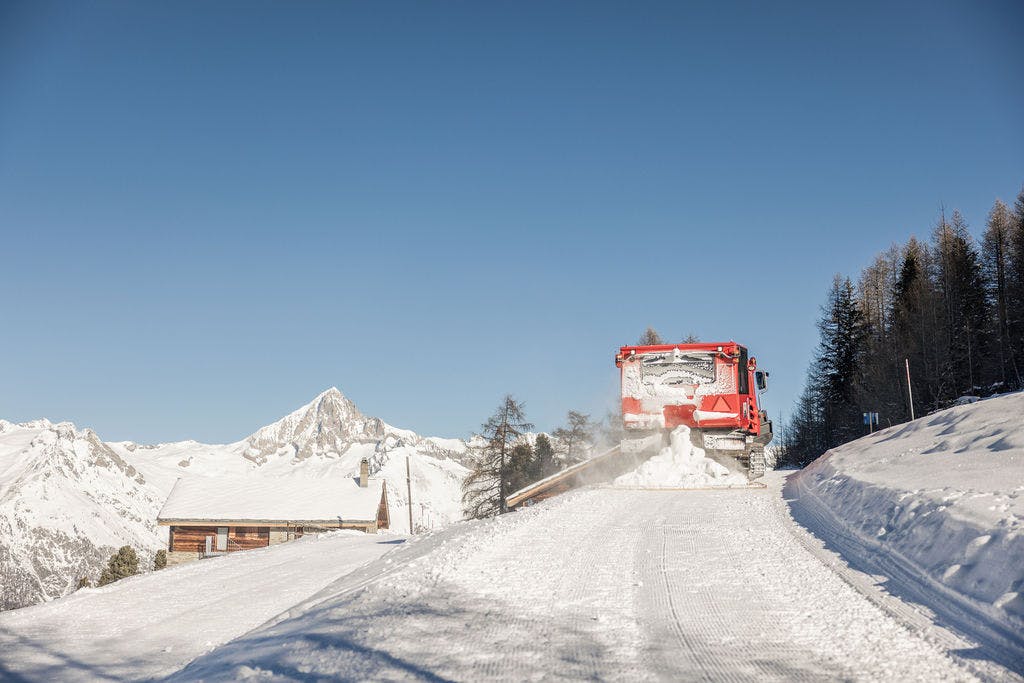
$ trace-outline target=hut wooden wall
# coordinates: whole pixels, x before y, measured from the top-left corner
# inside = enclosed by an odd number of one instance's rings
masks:
[[[170,533],[170,541],[169,545],[171,551],[178,551],[199,552],[205,550],[205,539],[208,535],[216,537],[217,533],[217,527],[195,526],[172,526]]]
[[[228,542],[228,551],[253,549],[254,548],[269,546],[269,527],[232,527],[229,529]]]
[[[207,535],[217,537],[217,526],[171,526],[169,550],[174,551],[182,551],[195,552],[205,551]],[[269,546],[269,527],[229,527],[227,551],[232,551],[250,549]],[[212,546],[216,549],[215,539]]]

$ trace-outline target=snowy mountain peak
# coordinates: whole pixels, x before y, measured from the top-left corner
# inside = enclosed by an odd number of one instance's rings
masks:
[[[262,428],[246,439],[245,457],[261,466],[271,458],[289,457],[298,460],[303,460],[314,455],[335,456],[343,454],[353,444],[379,441],[385,435],[385,425],[381,419],[364,416],[352,401],[346,397],[336,387],[331,387],[317,396],[314,400],[276,422]]]
[[[48,429],[54,425],[48,419],[42,418],[37,419],[22,423],[13,423],[6,420],[0,420],[0,432],[9,431],[16,428],[29,429]]]

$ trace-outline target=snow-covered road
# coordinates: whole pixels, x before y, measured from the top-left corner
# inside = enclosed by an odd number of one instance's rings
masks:
[[[51,681],[139,680],[170,674],[205,652],[243,634],[313,594],[331,582],[391,550],[404,538],[344,531],[318,537],[312,536],[291,543],[182,565],[123,580],[102,588],[82,590],[59,600],[0,614],[0,680]]]
[[[252,676],[277,680],[495,680],[583,679],[682,680],[1020,680],[995,664],[960,657],[956,650],[969,651],[972,644],[922,631],[864,595],[872,582],[851,579],[852,570],[837,561],[793,523],[780,495],[781,475],[774,475],[764,490],[668,491],[597,489],[574,492],[496,520],[464,524],[420,539],[336,582],[291,612],[203,656],[172,678],[176,680],[223,680]]]

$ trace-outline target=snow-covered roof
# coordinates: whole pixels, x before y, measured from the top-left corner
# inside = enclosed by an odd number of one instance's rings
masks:
[[[175,484],[158,516],[159,522],[216,520],[220,521],[307,522],[372,521],[376,519],[384,485],[383,480],[370,479],[366,488],[360,487],[356,479],[349,477],[221,477],[213,478],[193,476],[180,479]]]

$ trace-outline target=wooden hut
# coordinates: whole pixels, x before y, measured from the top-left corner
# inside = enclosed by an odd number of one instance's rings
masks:
[[[277,544],[308,534],[337,529],[355,529],[370,533],[389,528],[389,510],[385,481],[368,478],[368,466],[364,460],[359,477],[226,477],[210,478],[196,476],[178,479],[157,518],[158,525],[169,527],[168,560],[172,563]]]

